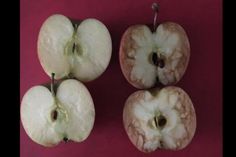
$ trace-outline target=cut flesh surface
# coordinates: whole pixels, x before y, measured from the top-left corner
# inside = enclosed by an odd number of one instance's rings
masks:
[[[73,141],[80,142],[86,139],[90,133],[94,124],[95,112],[92,98],[86,87],[83,84],[76,80],[71,79],[62,82],[58,87],[56,97],[53,97],[50,91],[45,87],[41,86],[37,86],[33,87],[27,91],[22,100],[21,107],[21,118],[23,126],[26,132],[32,140],[41,145],[50,147],[55,145],[65,138]]]
[[[73,26],[70,20],[65,16],[56,14],[49,17],[43,24],[40,30],[38,41],[38,54],[40,62],[43,68],[48,75],[51,76],[51,73],[55,73],[55,79],[60,79],[67,76],[71,74],[80,80],[85,82],[90,81],[100,76],[104,72],[108,65],[111,57],[112,46],[111,39],[109,32],[104,24],[99,21],[95,19],[87,19],[83,21],[78,25]]]
[[[63,137],[61,136],[55,131],[53,123],[51,117],[51,113],[56,107],[54,100],[54,99],[51,93],[46,87],[40,86],[35,86],[33,87],[27,91],[22,100],[21,105],[21,120],[24,128],[28,136],[35,142],[42,145],[47,146],[52,146],[57,144],[61,141]]]
[[[108,65],[111,57],[111,51],[112,51],[110,34],[109,33],[105,26],[99,21],[95,19],[86,19],[78,26],[77,33],[78,41],[81,49],[81,53],[74,59],[72,73],[80,80],[88,81],[101,75]]]
[[[193,137],[196,129],[196,117],[194,108],[190,98],[183,90],[177,87],[172,86],[161,89],[155,96],[148,91],[138,91],[132,94],[127,100],[124,108],[123,117],[124,125],[130,139],[133,144],[140,150],[144,152],[151,152],[159,148],[169,149],[174,150],[183,149],[189,144]],[[161,120],[161,116],[165,118],[165,123],[161,128],[159,125],[159,120]]]
[[[89,92],[85,86],[81,83],[75,80],[67,80],[63,82],[62,83],[58,88],[57,93],[57,97],[60,103],[64,105],[62,107],[65,113],[67,113],[66,118],[67,118],[66,122],[67,128],[65,128],[64,134],[66,134],[68,139],[72,139],[73,141],[80,142],[86,139],[90,133],[93,127],[95,116],[95,111],[93,101],[91,96]]]
[[[189,61],[190,51],[190,47],[189,43],[188,38],[183,28],[179,25],[175,23],[171,22],[165,22],[158,26],[155,32],[151,32],[147,26],[143,25],[137,25],[129,27],[124,34],[122,38],[120,50],[120,63],[122,71],[126,79],[134,86],[141,89],[144,89],[152,87],[158,82],[167,85],[173,84],[179,81],[183,75],[187,67]],[[153,56],[154,52],[158,58],[163,61],[163,67],[159,67],[153,63]]]

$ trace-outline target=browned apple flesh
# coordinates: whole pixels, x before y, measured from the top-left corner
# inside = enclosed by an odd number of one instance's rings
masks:
[[[129,27],[123,35],[121,42],[119,56],[120,54],[120,63],[122,71],[127,81],[135,87],[141,89],[146,89],[154,86],[158,83],[165,85],[171,85],[177,83],[181,79],[185,72],[189,61],[190,53],[190,46],[188,38],[186,33],[182,27],[178,24],[171,22],[165,22],[158,26],[155,32],[151,32],[151,30],[145,25],[137,25]]]
[[[194,107],[190,98],[187,93],[180,88],[172,86],[166,87],[160,90],[156,89],[156,93],[154,94],[149,91],[144,90],[138,91],[130,95],[125,104],[123,112],[123,120],[124,126],[130,140],[140,151],[145,152],[151,152],[157,149],[162,149],[177,150],[185,148],[189,144],[193,137],[195,133],[196,127],[196,116]]]

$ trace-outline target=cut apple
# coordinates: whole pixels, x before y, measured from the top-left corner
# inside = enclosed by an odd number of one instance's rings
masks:
[[[93,101],[91,96],[89,92],[85,86],[77,80],[70,79],[64,81],[59,85],[55,96],[53,91],[49,91],[49,89],[43,86],[35,86],[29,89],[25,94],[22,100],[21,105],[21,120],[24,128],[29,137],[35,142],[39,144],[44,146],[49,147],[57,145],[60,141],[65,140],[63,141],[71,140],[76,142],[80,142],[86,139],[89,135],[93,127],[95,116],[95,111]]]
[[[74,24],[66,17],[62,15],[57,14],[49,17],[43,24],[40,30],[38,38],[38,56],[41,64],[45,72],[51,77],[51,73],[55,73],[55,79],[59,79],[70,76],[70,77],[74,77],[84,82],[90,81],[95,79],[101,75],[104,72],[108,65],[111,57],[112,47],[111,38],[109,32],[104,24],[97,20],[92,18],[84,20],[79,24]]]
[[[140,151],[145,152],[152,152],[158,149],[162,149],[177,150],[185,148],[191,141],[195,133],[196,127],[196,116],[194,108],[191,100],[187,93],[180,88],[171,86],[160,89],[153,89],[153,91],[141,90],[134,93],[130,95],[125,104],[123,114],[123,120],[124,126],[130,140]]]
[[[185,72],[189,61],[190,53],[190,46],[188,38],[186,33],[182,27],[178,23],[168,22],[161,23],[157,28],[154,21],[154,32],[151,31],[148,26],[144,25],[135,25],[128,28],[123,35],[121,41],[119,55],[121,69],[127,81],[135,87],[141,89],[145,89],[153,87],[157,84],[169,85],[177,83],[181,79]]]

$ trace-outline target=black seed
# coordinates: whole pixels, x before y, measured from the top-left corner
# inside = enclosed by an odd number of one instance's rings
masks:
[[[64,137],[63,140],[64,142],[68,142],[68,138],[66,137]]]
[[[163,116],[159,116],[158,119],[158,126],[160,127],[164,127],[164,126],[166,123],[166,118]]]
[[[54,122],[57,118],[58,113],[57,112],[55,109],[51,114],[52,119]]]
[[[152,55],[152,61],[154,65],[158,66],[158,58],[157,53],[153,52]]]
[[[157,83],[161,82],[159,81],[159,77],[157,75],[156,79],[156,83]]]
[[[75,43],[73,43],[72,52],[76,51],[75,50]]]
[[[156,117],[154,117],[155,126],[158,127],[158,123]]]
[[[164,61],[165,60],[161,59],[160,58],[158,66],[161,68],[163,68],[165,65]]]

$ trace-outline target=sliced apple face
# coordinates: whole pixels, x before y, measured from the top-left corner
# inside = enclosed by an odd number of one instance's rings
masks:
[[[69,76],[73,76],[80,80],[84,82],[90,81],[95,79],[101,75],[104,72],[108,65],[111,57],[112,47],[111,38],[109,32],[104,24],[99,21],[95,19],[88,19],[84,20],[78,25],[72,25],[71,21],[65,16],[56,14],[49,17],[43,24],[40,30],[38,38],[38,54],[40,62],[45,72],[51,77],[51,73],[55,73],[55,79],[60,79]]]
[[[196,127],[196,116],[194,108],[190,98],[181,88],[170,86],[156,91],[155,95],[149,91],[138,91],[132,94],[127,100],[124,107],[123,116],[123,120],[124,126],[130,140],[140,151],[145,152],[151,152],[157,149],[162,149],[177,150],[185,148],[189,144],[193,137],[195,133]]]
[[[151,32],[147,26],[143,25],[137,25],[129,27],[124,34],[121,41],[119,56],[120,54],[120,63],[123,74],[130,84],[137,88],[142,89],[146,89],[154,86],[158,83],[165,85],[175,84],[181,79],[186,70],[189,61],[190,53],[190,47],[188,38],[183,28],[179,25],[175,23],[171,22],[167,22],[159,25],[155,32]]]
[[[28,90],[24,96],[21,103],[21,120],[24,128],[29,137],[35,142],[41,145],[49,147],[57,145],[60,141],[65,140],[65,141],[70,140],[77,142],[80,142],[86,139],[90,133],[93,127],[95,116],[95,111],[93,101],[91,96],[88,90],[83,84],[76,80],[70,79],[62,82],[58,87],[56,96],[53,96],[51,92],[47,88],[43,86],[35,86]]]

